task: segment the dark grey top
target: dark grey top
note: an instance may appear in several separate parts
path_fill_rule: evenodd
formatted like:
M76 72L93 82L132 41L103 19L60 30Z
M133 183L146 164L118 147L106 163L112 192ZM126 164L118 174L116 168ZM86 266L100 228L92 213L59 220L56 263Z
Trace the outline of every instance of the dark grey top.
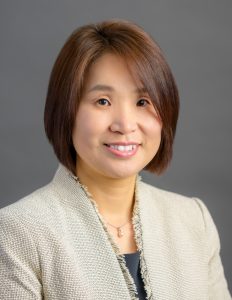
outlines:
M131 275L133 278L137 288L139 300L145 300L146 298L146 293L144 288L144 284L141 276L140 265L140 255L139 251L138 251L134 253L124 254L126 262L126 264L129 270Z

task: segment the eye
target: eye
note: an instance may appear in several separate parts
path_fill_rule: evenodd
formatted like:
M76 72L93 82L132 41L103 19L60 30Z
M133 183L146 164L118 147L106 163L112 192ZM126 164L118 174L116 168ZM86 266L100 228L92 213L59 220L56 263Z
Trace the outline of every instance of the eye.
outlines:
M99 105L104 106L111 105L109 101L110 100L108 100L104 98L100 98L102 99L98 99L97 102Z
M149 104L151 103L147 100L145 99L141 99L137 102L137 106L141 106L144 107L148 105Z

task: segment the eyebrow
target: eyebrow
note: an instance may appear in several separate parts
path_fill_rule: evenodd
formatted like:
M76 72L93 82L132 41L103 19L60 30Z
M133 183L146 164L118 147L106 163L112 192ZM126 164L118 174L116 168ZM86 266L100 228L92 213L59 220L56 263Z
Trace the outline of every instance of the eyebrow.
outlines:
M111 86L99 84L98 84L94 86L89 90L87 91L88 93L94 91L114 91L114 88Z
M116 90L112 87L112 86L100 84L97 84L87 91L87 93L89 93L95 91L105 91L112 92ZM144 87L140 87L142 88L136 88L134 91L134 93L140 94L143 93L148 93L146 88Z

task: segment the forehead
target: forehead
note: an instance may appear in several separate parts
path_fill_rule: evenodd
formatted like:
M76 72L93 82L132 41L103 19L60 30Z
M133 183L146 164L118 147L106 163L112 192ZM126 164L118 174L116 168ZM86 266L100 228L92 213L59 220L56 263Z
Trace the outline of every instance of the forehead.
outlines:
M137 92L145 92L145 89L136 75L132 73L131 69L128 64L125 58L115 54L111 53L104 54L93 62L88 71L85 78L85 91L91 92L98 91L107 91L112 92L114 89L119 88L124 89L125 87Z

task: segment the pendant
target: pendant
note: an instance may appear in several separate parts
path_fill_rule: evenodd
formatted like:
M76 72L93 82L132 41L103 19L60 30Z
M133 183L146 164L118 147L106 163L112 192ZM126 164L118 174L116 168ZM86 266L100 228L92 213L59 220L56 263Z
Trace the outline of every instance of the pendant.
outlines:
M124 234L121 228L119 228L117 229L118 233L118 237L120 238L123 237Z

